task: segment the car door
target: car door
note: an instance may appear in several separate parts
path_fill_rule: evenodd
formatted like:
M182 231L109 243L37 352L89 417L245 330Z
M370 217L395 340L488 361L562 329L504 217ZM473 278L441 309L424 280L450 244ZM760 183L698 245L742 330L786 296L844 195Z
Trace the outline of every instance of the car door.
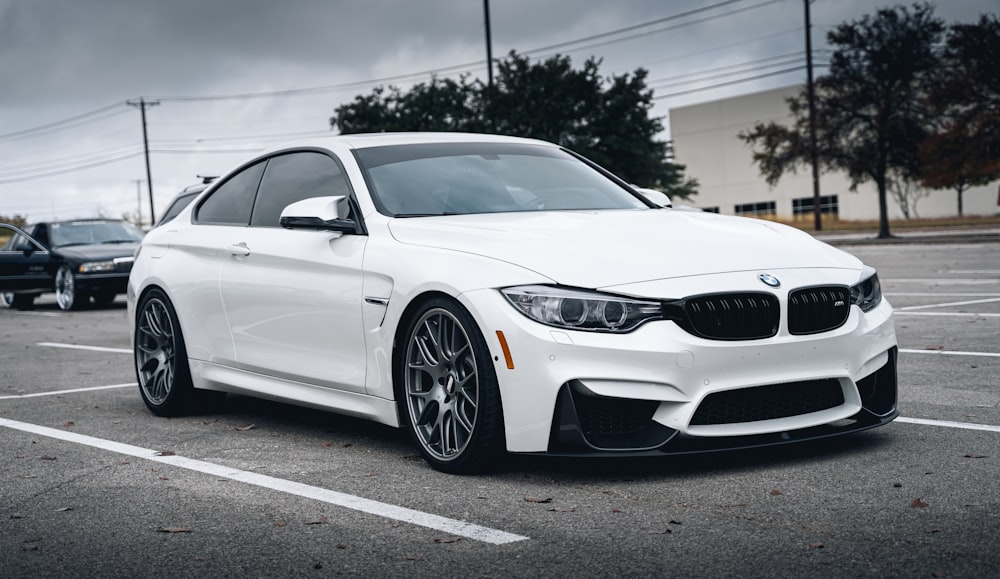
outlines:
M0 292L34 290L51 291L53 287L55 260L51 253L39 242L17 227L7 224L0 224L0 239L8 239L0 248Z
M335 232L281 228L278 223L281 210L289 204L312 197L349 196L351 191L339 162L322 152L299 151L275 156L269 159L254 203L250 227L232 231L231 252L220 274L221 295L233 338L239 367L245 370L291 380L354 392L365 392L366 350L362 319L362 263L367 236Z

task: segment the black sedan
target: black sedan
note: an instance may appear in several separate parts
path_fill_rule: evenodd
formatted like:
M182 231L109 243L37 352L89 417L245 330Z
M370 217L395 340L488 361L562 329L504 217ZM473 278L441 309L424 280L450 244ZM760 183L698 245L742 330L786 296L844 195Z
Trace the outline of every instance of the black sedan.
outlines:
M135 250L144 233L127 221L103 219L80 220L36 223L23 229L7 224L0 224L0 240L6 239L0 250L0 305L19 308L28 308L41 293L55 292L59 307L64 310L78 309L92 302L100 306L108 305L120 294L125 292Z

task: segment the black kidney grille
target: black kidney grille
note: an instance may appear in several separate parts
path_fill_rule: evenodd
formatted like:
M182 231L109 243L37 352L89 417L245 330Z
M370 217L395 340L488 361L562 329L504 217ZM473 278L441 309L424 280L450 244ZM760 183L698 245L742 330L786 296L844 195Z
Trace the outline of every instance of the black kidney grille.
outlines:
M800 415L836 407L845 402L839 380L827 379L769 385L712 393L700 404L691 421L691 425L710 425L752 422Z
M790 333L796 335L814 334L831 330L839 327L845 323L848 317L850 309L850 289L844 286L825 286L799 289L790 293L788 305L788 324Z
M691 297L683 300L684 318L678 322L689 332L705 338L724 340L746 340L773 337L777 332L780 315L777 297L767 293L747 292L749 293L717 294Z

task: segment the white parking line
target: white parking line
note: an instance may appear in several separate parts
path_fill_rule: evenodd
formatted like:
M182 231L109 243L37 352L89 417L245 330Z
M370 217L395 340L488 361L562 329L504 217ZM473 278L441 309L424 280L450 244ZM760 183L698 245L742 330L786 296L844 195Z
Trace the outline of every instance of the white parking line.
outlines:
M996 284L1000 283L1000 279L988 279L958 278L954 279L944 278L926 278L922 279L914 278L901 278L899 279L888 279L880 280L883 285L890 285L896 283L910 283L933 284L937 283L951 285L983 285Z
M101 390L133 387L137 386L137 383L127 383L121 384L100 386L81 388L26 394L0 396L0 400L16 399L49 396L56 396L65 394Z
M960 422L942 421L916 418L899 417L894 420L899 422L951 428L984 431L995 432L1000 432L1000 426Z
M322 502L390 519L408 523L491 544L499 545L530 539L527 537L411 509L317 487L174 455L162 456L152 450L107 440L37 425L0 418L0 426L148 460L214 476L235 480L243 483Z
M982 313L960 312L924 312L902 311L896 311L893 315L925 316L948 317L1000 317L1000 313Z
M126 349L83 345L73 344L55 343L47 342L42 342L35 344L39 346L57 348L87 350L90 351L106 352L132 354L132 349Z
M1000 301L1000 297L996 298L993 298L974 300L955 302L950 302L938 304L921 305L917 306L911 306L899 308L899 311L909 311L923 309L947 307L997 302Z
M1000 357L1000 353L978 352L956 351L935 350L917 349L904 349L900 348L898 352L912 354L926 354L939 355L962 356L987 357Z
M61 317L62 314L54 312L47 312L25 311L8 310L3 313L10 315L25 315L32 316L55 317Z

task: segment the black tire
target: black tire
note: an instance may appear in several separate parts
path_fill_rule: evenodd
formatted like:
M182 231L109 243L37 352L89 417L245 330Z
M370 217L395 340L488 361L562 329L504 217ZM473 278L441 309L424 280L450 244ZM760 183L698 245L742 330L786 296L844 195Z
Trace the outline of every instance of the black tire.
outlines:
M395 383L397 398L402 406L402 421L425 459L435 470L457 474L480 472L496 464L496 460L504 448L504 430L501 400L493 361L481 332L470 314L457 302L444 298L435 298L423 304L409 319L396 358Z
M20 310L32 308L34 304L35 294L22 294L9 292L0 293L0 306L12 309L18 309Z
M55 290L57 303L61 310L67 311L79 309L89 303L89 296L77 290L76 278L69 266L63 265L57 271L55 279Z
M158 416L181 416L196 410L205 411L215 411L226 395L221 392L196 390L193 386L184 340L175 310L166 295L160 289L153 289L143 296L136 310L134 353L134 360L140 395L149 410Z

